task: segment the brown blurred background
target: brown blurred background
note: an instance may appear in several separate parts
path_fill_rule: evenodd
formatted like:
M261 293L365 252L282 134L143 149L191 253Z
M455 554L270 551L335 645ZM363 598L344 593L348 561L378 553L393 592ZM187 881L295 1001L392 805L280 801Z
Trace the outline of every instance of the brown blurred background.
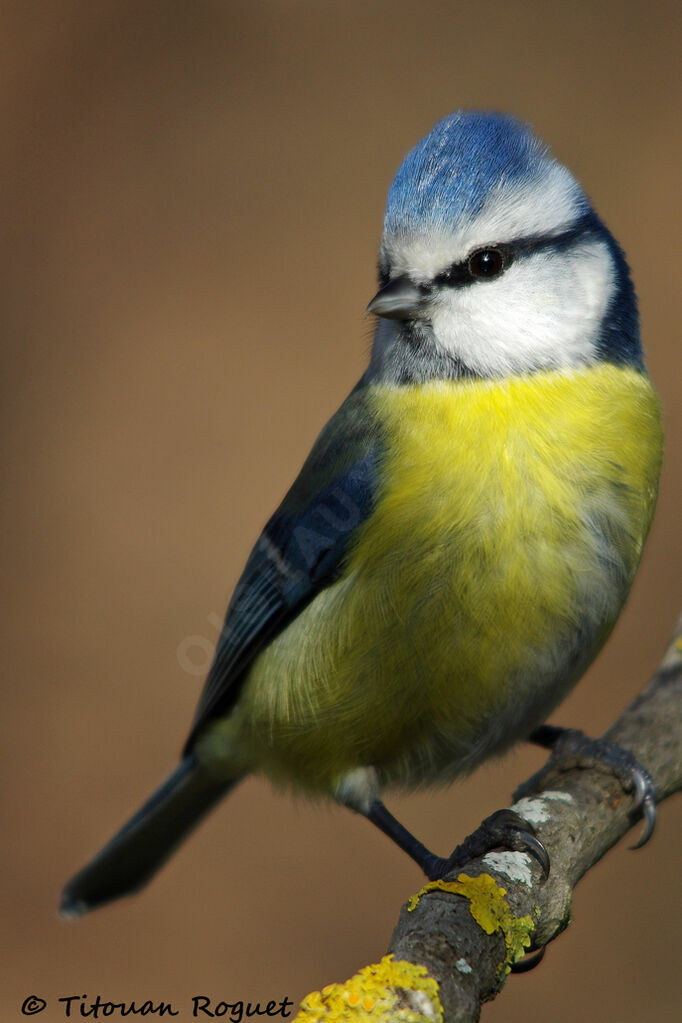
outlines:
M63 1019L60 995L171 1001L190 1019L190 998L295 999L383 955L402 901L421 884L416 868L368 825L343 810L308 806L250 780L203 826L145 892L69 925L55 916L60 888L172 767L184 737L228 596L258 530L287 487L318 430L362 372L370 337L363 308L373 293L375 256L387 187L403 155L438 119L457 107L497 108L528 118L576 173L629 253L639 292L649 364L667 410L667 453L659 513L632 598L609 646L556 719L599 734L640 687L663 650L680 605L679 182L679 3L465 3L353 0L142 2L59 0L37 5L14 1L0 6L2 311L6 494L3 528L6 585L2 885L4 947L1 1019L19 1020L22 999L33 992L49 1001L41 1021ZM511 979L499 1000L484 1011L485 1021L679 1021L682 803L663 806L656 840L636 855L619 846L578 888L572 925L533 975ZM425 841L446 852L542 761L539 752L524 748L446 792L388 800Z

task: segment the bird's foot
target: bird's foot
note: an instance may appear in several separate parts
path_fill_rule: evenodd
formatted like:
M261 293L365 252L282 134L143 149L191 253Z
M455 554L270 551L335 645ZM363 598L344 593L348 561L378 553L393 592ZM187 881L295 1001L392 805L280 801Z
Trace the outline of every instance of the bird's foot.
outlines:
M549 876L550 860L546 848L539 840L532 825L518 814L510 809L499 810L484 820L477 830L460 844L447 859L435 855L420 842L389 812L380 799L375 798L364 812L365 816L407 853L422 869L430 881L436 881L466 865L471 859L479 859L496 848L524 852L535 858L541 867L543 882ZM526 956L512 967L513 972L525 972L537 966L544 954L544 948Z
M432 855L421 864L429 880L436 880L462 867L473 859L477 859L498 848L526 853L534 857L541 867L544 881L549 876L550 868L549 856L545 847L536 836L535 831L531 824L512 810L502 808L485 819L476 831L455 848L449 858L443 858Z
M641 836L632 848L640 848L652 837L656 822L656 791L652 777L630 752L617 744L603 739L591 739L579 730L543 725L533 731L529 738L531 742L551 750L551 761L539 774L547 770L569 770L575 767L595 768L614 775L627 793L634 793L634 800L630 813L634 818L644 817L644 825ZM515 800L536 790L536 774L529 787L523 786L513 795Z

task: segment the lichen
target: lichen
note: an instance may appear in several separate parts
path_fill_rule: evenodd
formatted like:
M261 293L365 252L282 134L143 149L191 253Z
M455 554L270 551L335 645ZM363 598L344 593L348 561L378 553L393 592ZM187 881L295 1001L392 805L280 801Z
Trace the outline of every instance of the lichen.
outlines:
M501 931L504 937L506 949L506 956L501 968L505 974L509 972L513 964L523 957L531 942L531 935L535 926L533 919L529 916L518 917L514 915L505 898L506 890L497 884L491 876L485 873L473 878L461 872L456 881L450 882L439 879L428 884L408 901L408 912L414 911L422 896L432 891L441 891L467 898L472 917L485 932L490 935Z
M379 963L366 966L343 984L332 984L303 998L294 1023L374 1023L442 1023L443 1013L439 998L438 983L428 973L425 967L405 961L394 960L393 955L387 955Z

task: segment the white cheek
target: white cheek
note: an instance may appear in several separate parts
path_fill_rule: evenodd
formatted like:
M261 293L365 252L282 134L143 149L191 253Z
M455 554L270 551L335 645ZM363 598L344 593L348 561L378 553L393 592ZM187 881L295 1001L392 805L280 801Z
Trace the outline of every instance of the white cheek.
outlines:
M476 373L495 376L544 368L557 368L588 363L597 358L597 343L600 327L614 288L614 275L611 257L606 244L600 241L592 241L563 252L542 252L518 260L499 279L477 282L462 288L445 289L433 311L432 322L437 343Z

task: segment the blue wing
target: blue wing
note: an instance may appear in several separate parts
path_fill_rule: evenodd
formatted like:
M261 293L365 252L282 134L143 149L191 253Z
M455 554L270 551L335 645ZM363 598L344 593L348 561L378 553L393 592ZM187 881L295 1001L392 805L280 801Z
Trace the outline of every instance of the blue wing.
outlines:
M209 720L227 714L237 699L245 673L256 654L299 613L314 596L337 577L356 529L372 511L376 488L378 444L377 428L361 381L322 431L294 484L262 532L250 556L230 602L223 627L186 746L186 752Z

